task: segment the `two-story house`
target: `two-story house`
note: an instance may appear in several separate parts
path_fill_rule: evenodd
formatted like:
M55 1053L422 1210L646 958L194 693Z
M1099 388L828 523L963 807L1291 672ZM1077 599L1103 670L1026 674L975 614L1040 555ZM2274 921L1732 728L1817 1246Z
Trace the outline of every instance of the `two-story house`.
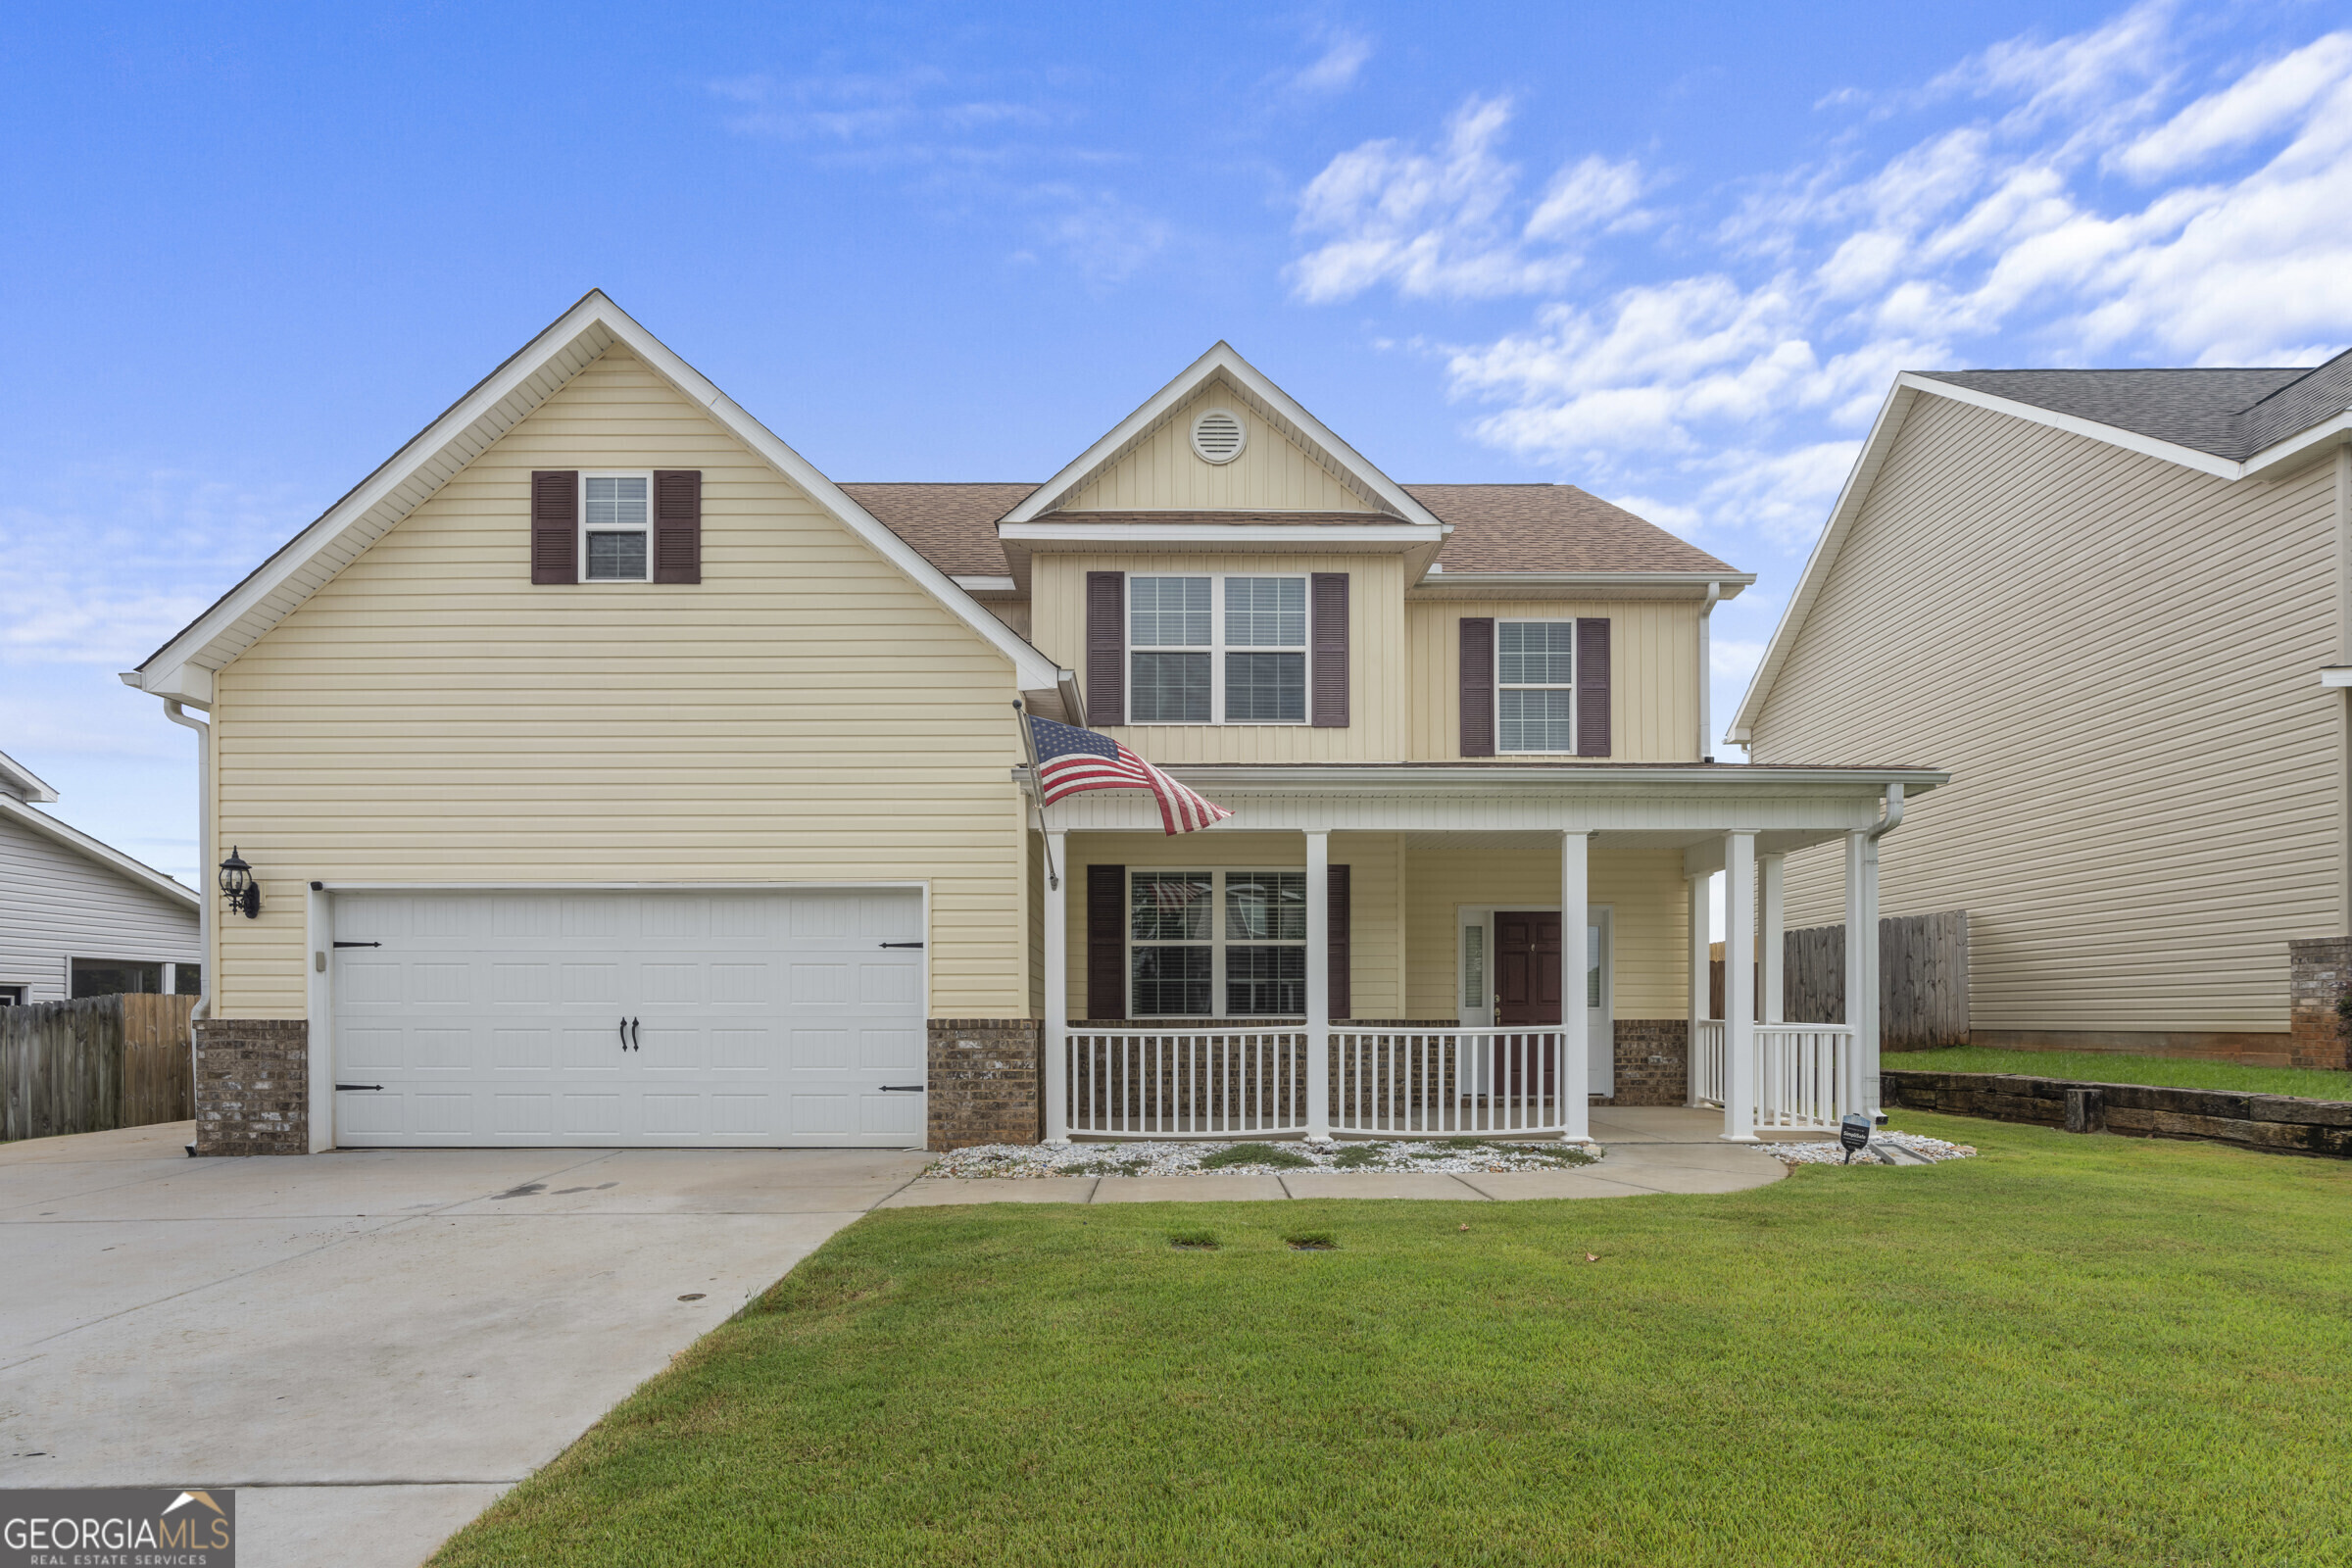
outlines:
M1623 511L1566 485L1399 485L1221 343L1041 484L835 484L614 306L592 292L127 678L202 730L207 860L234 848L254 883L213 903L199 1104L209 1146L942 1144L1003 1137L1497 1131L1584 1137L1589 1097L1724 1104L1729 1136L1871 1100L1872 1024L1793 1030L1739 980L1727 1020L1706 1019L1707 878L1730 872L1734 957L1774 939L1781 858L1807 845L1846 843L1857 908L1871 896L1876 839L1939 773L1904 767L1719 766L1703 756L1708 612L1750 578ZM1015 706L1109 735L1235 813L1210 830L1171 837L1148 794L1097 793L1039 808Z

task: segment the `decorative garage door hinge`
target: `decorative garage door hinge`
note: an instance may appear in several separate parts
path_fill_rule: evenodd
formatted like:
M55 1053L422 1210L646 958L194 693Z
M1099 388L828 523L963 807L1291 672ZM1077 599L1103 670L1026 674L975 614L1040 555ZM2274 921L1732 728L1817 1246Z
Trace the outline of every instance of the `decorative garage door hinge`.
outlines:
M911 942L883 942L878 945L883 949L922 949L926 945L920 941Z

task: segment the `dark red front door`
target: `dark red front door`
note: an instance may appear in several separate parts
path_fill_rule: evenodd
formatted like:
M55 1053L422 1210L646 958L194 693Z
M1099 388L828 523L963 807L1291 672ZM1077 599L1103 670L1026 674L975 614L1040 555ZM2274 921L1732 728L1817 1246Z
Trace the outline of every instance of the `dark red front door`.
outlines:
M1556 913L1498 911L1495 916L1496 1025L1561 1023L1561 916Z

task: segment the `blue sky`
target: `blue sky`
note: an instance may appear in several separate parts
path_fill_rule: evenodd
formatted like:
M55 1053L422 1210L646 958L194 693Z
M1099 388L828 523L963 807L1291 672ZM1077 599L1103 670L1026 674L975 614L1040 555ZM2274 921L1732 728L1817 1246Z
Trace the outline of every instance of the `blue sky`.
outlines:
M0 296L10 307L0 403L0 746L62 789L58 814L180 876L195 874L191 739L115 679L588 287L601 286L836 479L1045 477L1216 338L1225 337L1399 480L1567 479L1633 508L1763 577L1718 616L1717 714L1728 715L1891 374L1907 367L2312 363L2352 341L2352 32L2323 4L1601 6L1181 7L348 6L16 6L0 17Z

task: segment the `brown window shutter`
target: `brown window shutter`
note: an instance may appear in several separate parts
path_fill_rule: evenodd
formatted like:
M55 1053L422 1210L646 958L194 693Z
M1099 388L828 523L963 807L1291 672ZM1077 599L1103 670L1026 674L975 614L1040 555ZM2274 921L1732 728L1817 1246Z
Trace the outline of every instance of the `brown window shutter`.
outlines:
M1088 868L1087 899L1087 994L1086 1016L1091 1019L1122 1019L1127 1016L1126 904L1126 873L1123 865L1093 865Z
M578 582L578 514L579 476L577 470L534 470L531 482L531 580L534 585L570 584Z
M1351 1018L1351 886L1349 865L1327 866L1328 1004L1328 1016L1336 1021Z
M1312 727L1348 727L1349 723L1349 574L1317 572L1310 575L1312 637L1310 691Z
M1494 620L1491 617L1465 617L1459 621L1459 681L1460 754L1466 758L1494 756Z
M1577 756L1605 757L1611 756L1610 622L1607 618L1580 617L1576 624L1576 718Z
M701 580L702 471L698 470L656 470L654 474L653 581L660 583L699 584Z
M1087 614L1087 681L1084 696L1090 727L1124 724L1124 688L1126 638L1124 608L1124 573L1117 571L1089 571L1086 575ZM1123 1011L1103 1016L1125 1016Z

